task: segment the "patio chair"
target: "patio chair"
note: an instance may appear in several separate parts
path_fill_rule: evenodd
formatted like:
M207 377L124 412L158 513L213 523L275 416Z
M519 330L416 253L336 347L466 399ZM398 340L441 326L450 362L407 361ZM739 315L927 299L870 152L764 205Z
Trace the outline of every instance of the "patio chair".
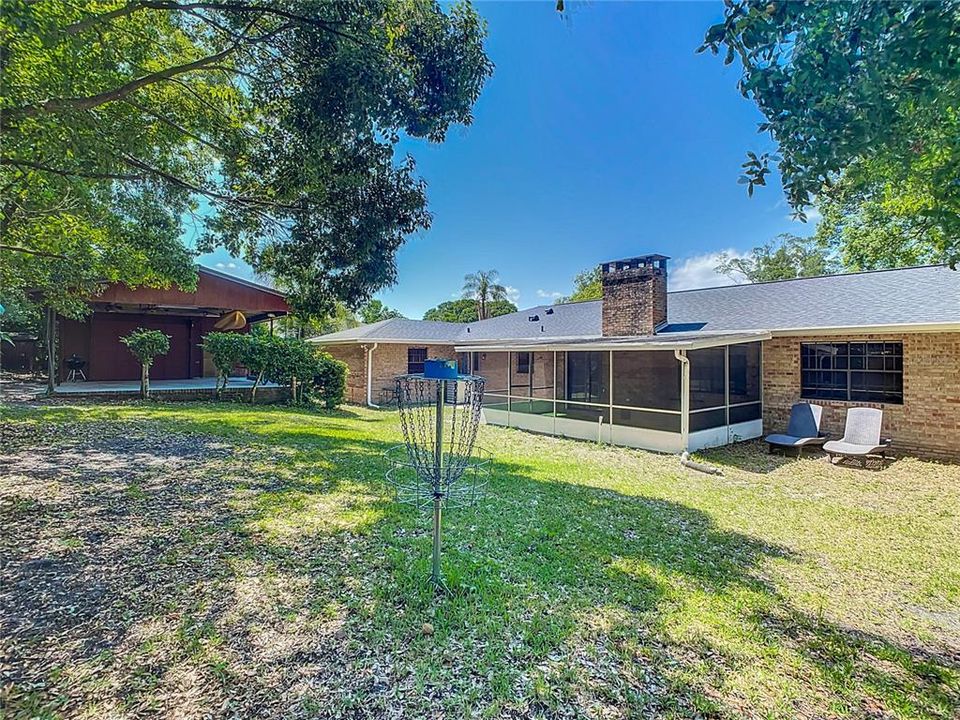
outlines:
M784 450L795 447L799 458L802 454L803 447L820 447L826 442L827 438L819 429L823 410L822 406L806 403L797 403L792 406L786 434L771 434L765 438L771 453L776 447Z
M857 407L848 409L845 425L844 436L839 440L826 442L823 447L824 451L828 454L828 461L832 463L834 456L862 458L864 467L869 456L879 456L882 464L886 457L886 453L892 441L891 439L882 439L880 435L882 424L882 410L874 408Z

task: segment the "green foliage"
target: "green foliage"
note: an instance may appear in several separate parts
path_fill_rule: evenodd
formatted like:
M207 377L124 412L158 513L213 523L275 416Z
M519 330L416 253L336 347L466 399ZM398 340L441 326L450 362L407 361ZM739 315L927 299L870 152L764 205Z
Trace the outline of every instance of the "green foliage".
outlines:
M701 50L724 51L726 64L739 59L743 72L738 86L744 96L754 101L767 120L759 126L778 146L779 156L749 153L741 180L751 193L756 185L765 185L771 162L777 162L788 202L799 216L823 196L831 204L830 190L839 180L848 186L840 206L846 212L831 219L833 239L841 241L841 253L855 264L911 262L917 255L910 238L895 239L895 247L906 247L904 256L883 249L883 240L903 222L912 230L923 227L923 243L931 243L934 255L955 262L960 256L960 120L960 71L960 0L889 2L769 2L765 0L732 0L726 4L724 22L709 28ZM847 249L844 224L856 226ZM909 199L902 207L895 207L899 198ZM868 207L855 203L859 197Z
M282 385L289 385L293 394L293 401L298 404L309 398L314 398L328 408L332 408L343 402L346 384L347 366L326 353L320 352L312 345L302 340L294 338L276 338L273 350L272 365L265 375L266 379Z
M361 322L365 324L369 324L389 319L400 318L404 317L401 313L386 306L380 300L372 299L360 307L359 314Z
M467 299L459 299L444 302L426 312L423 317L424 320L429 320L460 323L469 323L477 320L477 304L475 300ZM517 311L517 306L508 300L494 300L487 303L486 309L488 318L509 314Z
M493 67L483 51L485 25L469 4L398 0L357 0L346 5L314 0L240 0L226 3L8 0L0 16L4 83L0 103L0 127L4 140L0 161L0 286L20 292L32 287L63 314L78 316L87 310L81 301L105 282L193 288L192 253L180 243L185 218L198 225L200 251L221 245L277 280L306 314L326 314L337 299L355 302L395 280L395 252L407 235L430 225L424 186L411 157L397 159L395 149L402 135L441 142L452 124L470 124L473 105Z
M950 244L943 228L933 217L935 198L919 189L915 192L901 192L898 184L881 180L873 175L876 167L867 162L848 169L838 183L820 194L819 207L822 217L817 226L816 237L821 245L837 255L844 268L855 271L920 265L950 261L947 249Z
M833 260L813 238L803 238L789 234L782 234L774 241L752 249L748 256L734 259L725 253L721 255L716 271L735 279L743 276L751 282L761 282L827 275L840 270Z
M170 336L158 330L138 328L126 336L120 338L121 342L126 345L141 364L146 367L152 366L155 357L168 354L170 347Z
M315 366L312 381L311 395L327 409L332 409L343 403L345 397L347 373L348 369L346 363L335 359L327 352L315 352Z
M230 374L234 367L245 362L248 354L248 337L245 333L227 332L212 332L203 337L202 347L205 352L209 353L217 372L218 379L216 391L218 396L226 385Z
M320 352L312 345L298 338L286 337L259 332L243 333L215 333L205 336L203 346L211 355L223 385L218 380L218 394L226 384L226 378L235 365L242 364L257 377L251 395L251 401L255 402L257 390L264 380L291 387L294 403L300 403L310 397L330 409L342 403L345 395L347 366L326 353Z
M560 298L558 302L575 302L602 299L602 289L601 270L599 265L592 268L586 269L578 273L574 278L574 292L568 297Z
M307 316L299 314L292 314L274 320L275 331L279 334L288 337L298 337L307 338L356 327L361 323L356 315L343 302L336 302L330 311L322 314Z
M488 306L491 302L508 300L506 287L499 283L499 273L495 270L488 270L465 275L462 293L463 298L475 300L477 319L482 320L491 317Z

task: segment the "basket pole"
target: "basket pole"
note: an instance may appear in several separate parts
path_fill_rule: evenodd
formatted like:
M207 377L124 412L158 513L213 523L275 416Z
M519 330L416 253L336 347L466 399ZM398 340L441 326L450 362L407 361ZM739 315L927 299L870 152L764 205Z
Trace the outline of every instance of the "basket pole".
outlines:
M443 491L442 483L443 477L443 416L446 380L438 380L436 386L436 426L434 456L433 519L433 548L431 580L437 587L443 587L440 562L441 548L441 526Z

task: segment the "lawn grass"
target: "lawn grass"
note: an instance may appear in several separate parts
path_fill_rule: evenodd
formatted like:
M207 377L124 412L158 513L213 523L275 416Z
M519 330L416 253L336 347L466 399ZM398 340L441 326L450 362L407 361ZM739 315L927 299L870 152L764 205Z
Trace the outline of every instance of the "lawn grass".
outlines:
M902 458L880 472L828 466L825 460L772 457L756 442L704 453L703 458L724 468L723 478L680 469L675 457L484 427L479 441L493 454L494 472L482 504L445 515L444 567L451 594L436 598L429 585L429 519L391 501L382 453L400 440L396 414L350 407L334 412L206 404L19 408L0 411L2 520L5 664L3 704L9 717L491 717L956 718L960 700L960 467Z

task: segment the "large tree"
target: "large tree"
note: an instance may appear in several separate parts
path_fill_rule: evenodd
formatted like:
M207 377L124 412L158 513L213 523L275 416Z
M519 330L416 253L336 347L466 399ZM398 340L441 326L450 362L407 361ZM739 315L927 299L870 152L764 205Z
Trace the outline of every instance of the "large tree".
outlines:
M475 300L469 299L458 299L444 302L424 313L423 319L428 320L461 323L469 323L477 320L477 305ZM488 318L509 314L517 311L517 306L508 300L494 300L487 303L486 309Z
M837 265L814 238L803 238L789 234L782 234L773 241L752 249L750 253L743 257L733 257L725 253L721 254L716 271L736 280L745 279L751 282L761 282L827 275L837 271Z
M586 269L576 274L574 278L574 292L569 296L560 298L558 302L564 303L585 301L601 299L603 294L601 269L598 265L591 268Z
M499 282L499 273L495 269L467 274L464 279L464 283L462 291L463 298L473 300L475 304L476 313L479 320L489 319L489 304L494 301L503 301L508 299L507 288Z
M403 316L400 312L390 308L377 299L371 299L359 308L359 316L361 321L365 324L369 324L389 319L402 318Z
M105 281L190 287L194 281L192 254L180 242L186 220L197 226L199 251L221 245L278 281L302 313L330 312L337 298L354 304L395 279L394 254L407 235L430 225L424 185L410 156L395 159L395 147L402 135L442 142L451 124L472 122L471 109L492 66L483 50L484 24L467 2L442 7L431 0L244 0L214 1L162 0L48 1L7 0L0 15L3 91L0 101L0 252L0 280L6 294L40 289L44 301L71 315L84 311L79 299Z
M739 62L743 71L738 87L744 96L754 101L767 120L759 126L776 143L778 155L749 153L742 179L751 193L757 185L765 185L772 161L779 167L787 200L800 217L812 204L839 202L830 195L835 186L843 184L842 213L834 218L834 236L842 241L841 254L857 258L855 264L911 262L919 250L929 258L956 261L960 255L960 119L960 0L914 1L786 2L778 0L727 0L724 21L708 29L702 49L724 53L726 63ZM892 257L881 246L890 236L891 216L899 216L909 226L895 244L906 252ZM862 227L876 218L880 221L866 235L858 229L850 247L846 245L848 234L836 224ZM908 241L916 231L921 231L918 247ZM872 247L864 250L861 243L868 238Z

